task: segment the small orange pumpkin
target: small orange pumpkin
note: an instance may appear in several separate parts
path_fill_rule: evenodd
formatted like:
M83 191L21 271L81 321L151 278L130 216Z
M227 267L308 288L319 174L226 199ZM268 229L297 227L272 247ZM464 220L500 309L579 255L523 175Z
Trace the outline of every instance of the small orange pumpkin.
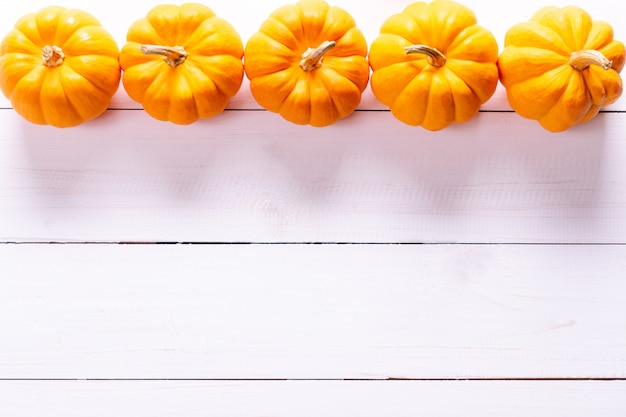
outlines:
M369 79L369 71L366 40L350 15L344 10L320 0L304 0L276 9L248 41L244 53L244 65L253 96L259 104L270 111L278 113L286 120L298 124L320 127L329 125L349 115L356 109Z
M51 6L22 17L3 40L0 46L0 87L5 96L10 100L17 113L32 123L60 127L73 127L98 116L106 110L119 85L120 79L120 67L118 61L119 49L114 39L91 14L80 10Z
M380 34L373 42L369 54L369 61L373 71L371 83L372 91L379 101L388 106L395 117L406 124L424 127L429 130L440 130L453 123L463 123L474 117L482 105L494 94L498 81L498 70L496 64L498 56L498 45L492 33L478 25L474 13L467 7L449 0L436 0L430 3L418 2L410 4L403 11L388 18L381 27Z
M613 30L607 22L593 21L589 14L579 7L571 6L562 8L550 6L542 9L532 16L530 21L517 24L506 32L504 47L498 61L501 82L505 86L509 103L515 111L523 117L537 121L546 129L553 132L563 131L577 124L586 122L595 117L602 108L616 101L622 93L622 81L619 74L624 65L625 54L624 44L613 39Z
M125 90L132 99L142 104L146 112L156 119L184 125L219 114L225 109L229 100L239 91L243 78L243 44L240 37L232 25L218 16L208 7L197 3L187 3L179 6L167 4L158 5L149 11L147 16L134 22L128 30L127 41L120 52L120 62L124 72L122 80Z

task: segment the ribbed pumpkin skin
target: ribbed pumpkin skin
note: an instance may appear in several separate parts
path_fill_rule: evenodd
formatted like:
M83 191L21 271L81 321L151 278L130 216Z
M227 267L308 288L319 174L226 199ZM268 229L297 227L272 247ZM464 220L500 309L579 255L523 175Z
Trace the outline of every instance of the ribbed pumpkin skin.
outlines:
M230 98L239 91L243 78L243 44L239 35L231 24L216 15L209 7L194 3L187 3L179 6L167 4L157 5L144 17L134 22L128 30L127 41L120 52L120 62L124 72L122 80L125 90L132 99L142 104L146 112L156 119L184 125L220 114L226 107ZM147 54L141 50L146 46L183 49L186 54L185 60L175 66L169 63L163 54Z
M561 8L550 6L540 10L527 22L519 23L507 31L503 49L498 62L501 83L505 86L509 103L518 114L526 118L536 120L546 129L553 132L563 131L594 118L602 108L616 101L622 95L622 81L619 74L624 65L624 44L613 39L613 30L607 22L595 21L582 9L572 6ZM611 61L610 69L594 63L581 70L575 68L569 63L572 55L581 51L597 51Z
M120 67L118 61L119 49L113 37L104 29L96 18L82 10L51 6L22 17L0 43L0 89L11 102L16 112L31 123L61 127L72 127L97 117L106 110L119 85L120 79ZM55 52L44 56L46 50Z
M390 108L393 115L402 122L434 131L442 129L453 123L463 123L474 117L481 107L494 93L498 82L498 72L496 64L498 56L498 45L491 32L478 25L475 15L469 8L449 0L436 0L430 3L418 2L410 4L403 11L388 18L382 25L379 36L373 41L369 53L369 60L372 70L371 88L378 100ZM445 56L445 64L422 53L408 53L406 48L416 45L434 48Z
M270 111L278 113L285 119L296 124L320 127L329 125L351 114L358 106L369 79L369 71L366 40L350 15L345 11L319 0L304 0L297 3L283 6L272 13L255 34L248 40L244 53L244 65L253 96L259 104ZM324 54L318 67L307 71L300 65L304 54L311 48L316 49L325 42L336 42L335 46Z

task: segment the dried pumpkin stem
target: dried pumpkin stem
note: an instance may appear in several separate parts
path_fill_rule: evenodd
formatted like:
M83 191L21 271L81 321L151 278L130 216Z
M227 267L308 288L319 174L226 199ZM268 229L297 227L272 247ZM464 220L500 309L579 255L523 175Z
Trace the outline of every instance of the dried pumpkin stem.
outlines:
M52 67L56 67L60 65L64 62L65 56L61 48L55 45L51 46L47 45L42 48L42 62L45 66Z
M585 69L589 66L594 64L601 66L605 71L611 68L613 62L608 59L600 52L596 50L581 50L571 54L569 62L571 66L577 70L581 71Z
M301 68L306 71L312 71L315 69L320 67L322 62L322 57L331 49L336 46L336 41L324 41L321 45L316 48L309 48L302 54L302 58L300 62Z
M169 46L153 45L145 44L140 47L142 53L149 55L162 55L164 59L170 66L175 67L181 64L186 60L188 55L185 50L182 46L175 46L171 47Z
M441 52L435 48L425 45L418 45L405 46L406 54L418 53L426 55L427 60L430 65L437 67L441 67L445 65L447 59L445 55Z

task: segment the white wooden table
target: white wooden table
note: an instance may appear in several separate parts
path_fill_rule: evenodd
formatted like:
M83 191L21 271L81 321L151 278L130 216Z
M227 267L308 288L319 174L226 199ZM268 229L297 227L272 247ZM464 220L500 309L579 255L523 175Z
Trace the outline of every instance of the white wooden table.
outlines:
M60 129L31 125L20 118L3 96L0 101L0 416L417 416L626 416L626 99L622 98L591 122L560 134L551 134L511 111L501 87L473 121L435 133L401 124L367 90L356 114L325 129L295 126L258 107L245 84L222 115L184 127L153 120L120 89L104 116L76 128ZM492 30L502 47L505 30L549 3L538 1L500 2L467 0L482 25ZM117 6L108 1L72 0L63 4L92 12L122 45L129 25L157 3L139 0ZM272 10L286 2L229 0L206 3L235 26L245 42ZM409 1L332 1L351 13L371 43L385 17L402 10ZM596 19L612 22L616 39L626 41L626 2L550 1L553 5L578 4ZM19 17L49 4L41 0L24 0L3 5L0 29L3 37Z

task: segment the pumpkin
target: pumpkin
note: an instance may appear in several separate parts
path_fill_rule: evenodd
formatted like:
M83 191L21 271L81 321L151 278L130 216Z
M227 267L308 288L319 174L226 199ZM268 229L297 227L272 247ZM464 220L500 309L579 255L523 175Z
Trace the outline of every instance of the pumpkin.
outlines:
M283 118L293 123L318 127L327 126L351 114L358 106L369 79L369 68L367 60L367 43L361 31L356 27L354 19L344 10L320 0L303 0L293 4L289 4L275 10L262 24L258 32L252 35L246 45L244 53L244 65L246 74L250 81L250 90L256 101L267 110L280 114Z
M180 5L160 4L151 9L145 17L134 22L128 30L127 40L120 53L120 62L124 72L122 79L124 89L133 100L141 104L146 112L155 119L185 125L217 115L225 109L229 101L239 90L243 79L243 44L239 35L231 24L214 13L209 7L194 2Z
M17 113L32 123L60 127L75 126L98 116L106 110L119 85L120 79L120 69L118 61L119 50L114 39L91 14L80 10L52 6L24 16L18 20L14 27L4 38L0 46L0 89L9 100Z
M517 24L508 30L505 36L504 47L498 61L501 82L505 86L508 100L512 108L523 117L538 121L547 131L558 132L593 119L602 108L616 101L622 93L622 81L619 74L624 65L624 44L613 39L613 30L608 23L594 20L582 9L572 6L562 8L550 6L542 9L533 15L529 21Z
M436 0L430 3L418 2L410 4L401 12L386 19L380 29L380 34L372 43L369 53L369 62L372 69L371 89L378 100L389 108L397 119L409 125L418 126L434 131L442 129L453 123L464 123L476 115L481 105L493 95L498 83L498 71L497 67L498 45L492 33L478 24L474 13L467 7L449 0Z

